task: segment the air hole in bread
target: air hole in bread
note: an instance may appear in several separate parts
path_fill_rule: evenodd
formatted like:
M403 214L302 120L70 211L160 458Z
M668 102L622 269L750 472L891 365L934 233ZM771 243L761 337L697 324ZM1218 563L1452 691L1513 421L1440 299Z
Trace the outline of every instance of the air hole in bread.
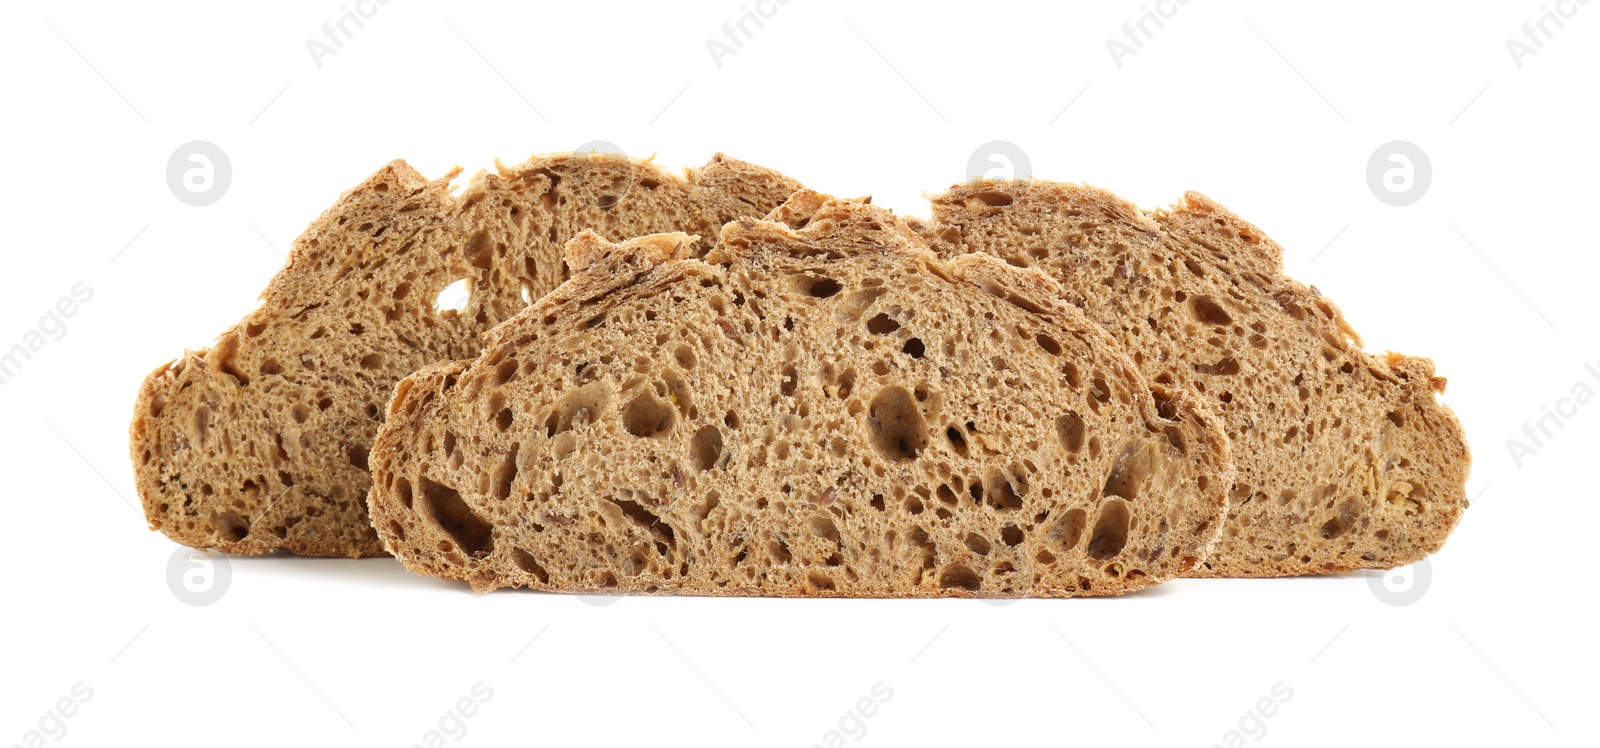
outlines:
M815 298L828 298L837 294L842 288L840 283L830 278L802 273L794 277L795 287L800 292Z
M1014 200L1010 194L997 191L982 191L974 194L967 199L967 208L976 210L979 205L987 207L1001 207L1013 204Z
M791 365L786 365L782 370L782 377L780 385L780 391L783 396L788 397L794 396L798 385L798 375L795 366Z
M1023 541L1025 536L1024 531L1014 524L1004 526L1001 531L1001 539L1007 546L1012 547L1020 545Z
M997 510L1014 510L1022 508L1022 499L1011 478L1001 471L991 470L985 479L986 487L984 494L985 502ZM1026 491L1026 485L1023 481L1023 490Z
M839 377L836 396L840 399L848 399L853 390L857 376L856 370L852 367L846 369Z
M968 447L967 442L964 436L958 428L954 426L949 426L946 431L946 436L953 450L959 455L964 457L968 455Z
M1232 323L1232 318L1221 304L1211 296L1205 295L1193 296L1189 301L1190 306L1196 318L1201 322L1205 324L1220 326L1225 326Z
M688 371L693 370L697 363L697 359L693 349L687 345L681 344L674 350L674 358L680 367Z
M830 519L826 517L813 518L810 522L810 529L812 534L817 537L837 545L840 541L840 534L835 523Z
M872 400L868 409L868 422L872 443L879 453L891 460L911 460L916 458L919 452L927 447L928 439L926 426L912 394L903 387L889 387L880 391Z
M352 445L347 448L347 460L353 466L361 470L365 471L369 470L369 448L358 445Z
M602 210L611 210L619 201L620 197L612 195L603 195L597 199L597 206Z
M715 425L707 425L698 430L691 440L690 449L691 461L699 471L705 471L710 469L721 455L723 447L723 439L720 431Z
M611 502L621 509L624 516L631 520L656 538L656 551L663 556L668 555L668 549L675 546L675 533L670 525L662 521L659 517L636 502L619 499L615 499Z
M542 584L549 584L549 575L542 565L530 554L519 548L513 548L513 559L517 566L525 572L533 576Z
M611 398L611 392L603 381L589 384L566 395L557 406L548 415L545 422L547 439L561 433L585 426L595 421Z
M978 591L981 587L981 578L969 568L960 564L952 564L942 571L939 578L940 587L948 589L962 589L970 591Z
M1125 546L1130 527L1130 517L1127 503L1117 498L1111 498L1106 500L1095 523L1086 551L1090 558L1097 560L1107 560L1116 556Z
M989 541L976 533L968 533L964 541L967 548L974 553L981 556L986 556L991 552L992 545Z
M423 506L427 517L449 536L462 551L476 558L492 553L492 527L474 513L455 489L422 476L420 480Z
M1321 537L1326 540L1335 539L1343 535L1353 528L1356 523L1360 508L1354 500L1348 500L1339 506L1339 515L1324 523L1320 529Z
M781 538L775 538L769 545L769 554L776 565L788 565L793 559L793 554L786 542Z
M907 340L902 348L902 352L905 353L915 359L922 359L925 353L925 345L921 339L913 337Z
M1126 446L1119 456L1108 476L1101 495L1107 497L1117 496L1132 501L1140 497L1156 467L1155 463L1157 458L1152 444L1142 441Z
M1090 405L1098 410L1098 405L1109 402L1111 394L1111 390L1105 379L1101 376L1097 375L1092 380L1092 387Z
M852 320L857 319L880 297L886 293L885 289L880 286L871 285L876 279L867 279L861 284L867 287L847 295L842 312L847 318Z
M512 487L518 474L518 470L516 462L520 445L514 443L507 454L503 457L493 476L493 494L496 498L504 500L510 497Z
M495 368L493 383L496 385L503 385L511 381L516 375L518 371L518 361L514 358L509 358L499 363Z
M1035 337L1036 342L1040 345L1040 347L1053 356L1057 356L1061 355L1062 349L1059 343L1049 336L1039 332Z
M217 534L227 542L236 543L243 541L249 534L250 526L241 516L233 512L223 512L212 516L212 525Z
M655 395L653 391L645 390L637 395L624 406L621 415L625 430L634 436L644 438L658 437L670 432L675 423L676 415L672 407Z
M369 370L381 369L385 361L384 355L380 353L371 353L361 358L360 363L361 368Z
M1240 366L1237 360L1232 356L1228 356L1213 364L1205 364L1195 363L1191 365L1196 372L1204 374L1218 376L1231 376L1240 373Z
M463 249L463 256L473 266L486 271L491 267L494 256L494 242L487 229L483 229L478 231L471 236Z
M1070 411L1057 419L1057 435L1062 445L1068 453L1074 455L1081 451L1084 443L1085 427L1085 420L1075 412Z
M882 335L892 333L900 328L900 324L886 313L880 313L869 319L866 325L870 333Z
M1074 389L1078 389L1082 383L1081 376L1078 369L1075 364L1069 361L1063 365L1063 373L1066 378L1067 383Z
M470 292L468 286L468 279L462 278L446 286L436 297L434 306L436 314L447 316L446 312L459 313L467 307L470 297Z
M1164 429L1164 433L1171 448L1176 451L1179 456L1188 457L1188 448L1187 441L1181 430L1174 426L1169 426Z

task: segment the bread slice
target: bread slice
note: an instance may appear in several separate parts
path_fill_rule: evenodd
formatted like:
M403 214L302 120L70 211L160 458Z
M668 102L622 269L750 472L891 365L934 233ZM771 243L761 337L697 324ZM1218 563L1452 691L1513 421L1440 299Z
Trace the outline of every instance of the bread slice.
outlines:
M1192 573L1201 576L1280 576L1394 567L1416 561L1439 549L1467 506L1465 486L1470 460L1461 425L1437 397L1446 387L1430 360L1391 353L1379 358L1361 351L1360 339L1331 300L1283 275L1281 247L1255 227L1204 196L1191 192L1173 209L1145 212L1101 189L1060 183L978 180L933 198L932 220L916 227L943 257L982 251L1019 266L1042 268L1063 284L1072 302L1114 335L1151 379L1202 395L1230 435L1238 471L1223 536L1212 558Z
M1181 574L1202 559L1217 534L1231 472L1226 440L1191 395L1149 384L1103 332L1063 302L1053 280L982 255L941 262L889 212L873 206L800 194L817 203L800 228L749 218L728 225L707 260L688 259L692 236L649 235L618 246L584 233L565 249L574 277L491 334L480 358L428 366L399 384L373 451L372 517L386 548L415 571L488 589L515 585L550 591L792 596L999 597L1121 594Z
M402 161L392 162L340 198L295 241L287 263L264 291L260 307L221 335L213 348L194 351L153 371L140 389L130 430L136 481L149 524L181 544L239 553L282 551L321 556L363 556L383 553L366 513L369 449L395 382L426 364L477 355L482 334L560 284L566 274L560 248L585 228L613 238L675 230L709 234L732 218L767 213L800 187L793 179L719 154L705 166L678 177L646 162L601 153L536 156L521 165L480 174L456 197L448 185L459 169L438 180L428 181ZM463 278L471 289L465 310L436 309L435 300L448 285Z

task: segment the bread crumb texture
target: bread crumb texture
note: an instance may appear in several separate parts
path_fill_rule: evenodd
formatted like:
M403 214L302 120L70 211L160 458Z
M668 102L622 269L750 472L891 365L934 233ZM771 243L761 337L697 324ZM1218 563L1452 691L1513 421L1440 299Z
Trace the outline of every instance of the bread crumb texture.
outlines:
M721 225L738 217L764 215L800 187L784 175L721 155L680 177L647 162L602 153L536 156L518 166L480 173L455 196L446 178L429 182L401 160L391 163L348 192L295 241L286 265L264 291L260 307L222 334L213 348L192 351L150 373L139 392L130 429L131 456L143 507L151 527L186 545L238 553L282 551L321 556L364 556L384 553L366 512L370 447L395 382L425 365L477 355L482 335L561 283L568 273L561 248L583 229L616 239L675 230L714 239ZM443 291L463 282L464 308L457 310ZM685 252L703 252L711 242L686 240Z
M702 259L684 234L646 236L618 245L586 232L566 247L574 277L491 333L478 358L431 365L400 382L372 452L371 517L386 548L417 572L469 583L479 591L508 586L567 592L804 596L1001 597L1121 594L1182 574L1204 559L1220 531L1232 470L1226 438L1197 397L1147 380L1099 327L1061 300L1061 288L1047 276L980 254L941 261L906 225L879 207L802 192L767 220L743 219L726 225L719 245Z
M1174 208L1146 212L1098 188L1041 181L975 180L934 198L930 221L908 221L941 257L973 252L995 256L1016 267L1042 270L1063 285L1067 298L1112 335L1153 382L1192 391L1206 402L1230 436L1238 474L1229 487L1230 507L1216 553L1190 573L1196 576L1275 576L1339 572L1410 564L1439 549L1465 509L1470 455L1458 420L1438 399L1446 380L1435 375L1432 360L1391 353L1381 357L1362 352L1360 339L1330 299L1283 275L1281 247L1255 227L1199 193L1190 193Z

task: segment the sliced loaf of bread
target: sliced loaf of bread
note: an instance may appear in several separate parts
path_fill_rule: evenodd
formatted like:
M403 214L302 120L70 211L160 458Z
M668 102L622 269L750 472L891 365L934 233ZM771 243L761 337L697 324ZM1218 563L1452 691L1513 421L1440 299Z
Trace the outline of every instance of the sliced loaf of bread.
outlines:
M615 239L669 230L712 235L720 226L736 217L765 215L800 186L784 175L721 155L680 177L649 163L606 154L536 156L521 165L478 175L456 196L448 185L459 169L439 180L427 180L402 161L394 161L346 193L295 241L287 263L263 293L261 306L222 334L213 348L194 351L153 371L140 388L130 429L131 457L148 523L182 544L239 553L282 551L321 556L359 556L383 553L367 516L368 452L395 382L426 364L477 355L481 335L560 284L566 275L561 248L583 229ZM465 279L470 295L463 310L436 307L442 290Z
M1237 469L1225 530L1212 558L1191 573L1203 576L1280 576L1394 567L1418 560L1439 549L1467 506L1465 487L1470 458L1461 427L1451 411L1437 400L1445 385L1430 360L1392 353L1379 357L1362 352L1360 339L1330 299L1284 275L1281 247L1255 227L1202 195L1190 193L1173 209L1145 212L1101 189L1049 182L976 180L933 198L931 221L911 223L936 251L947 258L970 252L992 254L1015 266L1044 269L1064 286L1070 300L1113 335L1154 382L1191 390L1207 401L1231 437Z
M798 596L993 597L1121 594L1184 573L1204 558L1218 531L1232 472L1226 440L1195 397L1148 382L1103 331L1061 300L1056 282L981 254L942 261L887 210L804 192L773 215L791 223L743 219L724 227L719 245L703 260L691 259L692 236L652 235L616 245L584 233L565 248L573 278L493 332L478 359L432 365L400 382L372 451L371 517L387 549L416 572L469 583L479 591L511 586L566 592Z

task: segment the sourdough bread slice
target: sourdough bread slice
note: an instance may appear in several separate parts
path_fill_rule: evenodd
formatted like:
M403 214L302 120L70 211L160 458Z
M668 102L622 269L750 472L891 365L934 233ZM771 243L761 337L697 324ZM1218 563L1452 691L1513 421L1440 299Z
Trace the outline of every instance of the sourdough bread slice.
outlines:
M1362 352L1360 339L1330 299L1283 275L1281 247L1256 228L1202 195L1190 193L1173 209L1145 212L1101 189L1059 183L978 180L932 198L932 220L915 227L942 256L986 252L1017 266L1042 268L1063 284L1070 300L1114 335L1153 381L1194 391L1217 413L1232 441L1237 470L1226 527L1213 556L1192 573L1199 576L1276 576L1387 568L1414 562L1439 549L1467 506L1465 485L1471 459L1458 420L1436 397L1446 386L1430 360L1391 353L1379 358Z
M480 358L428 366L399 384L372 454L371 516L386 548L416 572L470 583L478 591L518 585L550 591L792 596L1000 597L1121 594L1185 572L1205 556L1218 531L1231 472L1226 439L1192 395L1149 384L1104 332L1063 302L1053 280L982 255L940 261L887 210L803 193L795 201L812 200L800 228L749 218L730 223L706 260L688 259L691 236L649 235L618 246L584 233L566 247L572 279L490 334Z
M460 170L430 182L400 160L391 163L345 194L295 241L287 263L264 291L260 307L220 336L214 348L192 351L152 372L140 389L130 430L136 481L148 522L179 543L245 554L284 550L306 555L359 556L383 553L366 513L368 451L395 382L426 364L477 355L481 334L557 286L567 274L560 249L585 228L613 238L676 230L709 234L732 218L769 212L800 185L775 172L718 154L705 166L677 177L648 162L603 154L537 156L515 167L479 174L455 197L448 184ZM464 310L436 309L435 300L453 282L464 279L471 292Z

